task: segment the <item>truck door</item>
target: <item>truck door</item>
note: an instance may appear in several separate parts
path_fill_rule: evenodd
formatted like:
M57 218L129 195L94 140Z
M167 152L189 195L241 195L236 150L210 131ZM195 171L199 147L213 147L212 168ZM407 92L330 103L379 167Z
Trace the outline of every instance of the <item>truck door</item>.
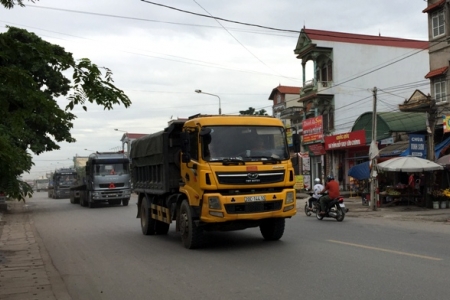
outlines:
M199 150L199 142L198 129L189 132L189 140L190 148L189 146L190 161L182 164L181 169L182 174L181 175L182 179L185 184L183 188L189 197L189 201L191 206L198 206L202 197L203 193L202 189L200 187L200 180L198 172Z

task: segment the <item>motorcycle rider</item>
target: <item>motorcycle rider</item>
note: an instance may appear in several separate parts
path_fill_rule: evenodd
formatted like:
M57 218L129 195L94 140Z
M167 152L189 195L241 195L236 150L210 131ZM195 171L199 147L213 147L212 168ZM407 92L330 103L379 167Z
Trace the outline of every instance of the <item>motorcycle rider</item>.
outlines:
M328 194L321 197L320 200L321 210L319 214L321 215L325 215L326 213L326 208L329 202L330 202L334 199L340 196L339 185L337 181L335 181L333 175L328 175L327 178L327 182L324 189L320 192L323 193L327 191L328 191Z
M311 211L312 209L312 202L315 201L319 201L321 194L320 194L324 187L321 183L321 179L317 178L314 180L315 184L313 188L313 194L309 200L308 201L309 210Z

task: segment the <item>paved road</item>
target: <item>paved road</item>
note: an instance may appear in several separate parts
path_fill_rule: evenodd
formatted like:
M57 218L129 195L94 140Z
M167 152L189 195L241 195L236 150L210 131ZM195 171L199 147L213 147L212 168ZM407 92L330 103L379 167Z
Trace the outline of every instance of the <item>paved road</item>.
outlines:
M332 220L319 221L312 217L306 217L301 210L295 217L288 221L285 234L281 241L272 243L264 242L257 228L234 232L208 234L209 242L203 250L187 250L182 247L179 236L172 227L167 236L142 236L136 217L135 199L126 207L119 206L90 209L70 204L67 199L54 200L45 198L44 193L40 193L28 203L33 216L31 224L42 241L54 267L59 273L72 299L257 299L333 298L338 299L448 299L447 281L450 276L448 243L450 227L442 222L411 222L380 216L362 217L362 212L350 213L342 224ZM300 209L304 201L298 201Z

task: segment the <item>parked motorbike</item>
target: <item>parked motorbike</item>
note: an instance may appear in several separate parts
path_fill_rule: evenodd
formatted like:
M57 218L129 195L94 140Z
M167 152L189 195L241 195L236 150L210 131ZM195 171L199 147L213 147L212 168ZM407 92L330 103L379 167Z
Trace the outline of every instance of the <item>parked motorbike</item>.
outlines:
M342 222L344 220L346 212L348 212L348 210L345 206L344 202L344 198L342 196L338 196L340 197L334 199L328 203L324 216L320 214L320 209L316 209L316 217L318 220L322 220L324 218L333 218L337 220L338 222Z

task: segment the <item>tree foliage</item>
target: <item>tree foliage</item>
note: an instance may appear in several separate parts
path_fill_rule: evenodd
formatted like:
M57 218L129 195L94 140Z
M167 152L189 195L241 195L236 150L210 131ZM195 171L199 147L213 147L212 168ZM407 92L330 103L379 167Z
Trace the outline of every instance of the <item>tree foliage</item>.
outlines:
M239 111L240 115L255 115L266 116L268 115L265 109L262 109L258 111L256 111L256 109L252 107L248 107L250 108L246 110Z
M0 0L0 4L2 4L5 8L10 9L11 9L16 5L18 5L22 7L26 5L24 5L24 0ZM28 1L33 3L39 0L28 0Z
M31 193L31 187L19 180L19 176L25 172L29 172L33 164L30 152L37 154L59 149L58 142L75 142L71 135L70 130L73 126L72 121L77 117L71 112L76 105L81 105L86 110L86 102L94 103L110 110L113 106L122 104L127 108L132 103L123 91L114 86L111 70L98 67L88 59L74 60L72 54L65 51L62 47L46 42L36 35L25 30L13 27L8 27L8 31L0 35L0 191L4 191L8 196L20 199ZM67 97L68 103L65 109L61 109L55 99L60 97ZM15 1L0 0L2 4L6 7L5 3L15 3ZM72 79L64 76L72 71ZM23 5L21 1L16 1L18 5Z

